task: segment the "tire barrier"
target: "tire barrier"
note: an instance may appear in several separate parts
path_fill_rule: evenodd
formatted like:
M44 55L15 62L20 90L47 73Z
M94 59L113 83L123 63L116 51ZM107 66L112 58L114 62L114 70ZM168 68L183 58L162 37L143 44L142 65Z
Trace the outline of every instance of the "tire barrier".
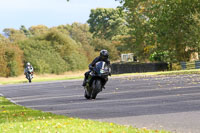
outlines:
M180 64L183 70L196 69L200 69L200 61L194 61L192 62L180 62Z

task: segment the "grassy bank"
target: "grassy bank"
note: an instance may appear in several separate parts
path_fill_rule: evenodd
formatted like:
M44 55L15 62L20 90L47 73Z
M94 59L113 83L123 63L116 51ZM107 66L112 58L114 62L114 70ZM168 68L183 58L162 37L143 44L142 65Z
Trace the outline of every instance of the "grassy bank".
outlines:
M64 80L79 79L83 79L84 75L83 77L85 71L80 71L78 72L68 72L62 75L52 75L48 74L40 75L34 75L33 83L34 82L40 82L49 81ZM127 76L145 76L152 75L150 76L157 75L173 75L190 74L200 74L200 70L198 69L193 69L191 70L185 70L173 71L155 72L136 73L132 73L120 74L112 75L112 77ZM5 78L0 78L0 84L9 84L24 83L28 83L28 81L25 77L24 75L23 75L19 77Z
M33 133L39 132L46 133L50 132L51 133L101 133L168 133L167 131L149 130L145 128L144 129L140 129L134 128L130 126L125 126L117 125L113 123L107 123L89 120L85 120L77 118L73 118L60 115L56 115L51 113L38 111L39 110L34 110L26 108L22 106L16 105L12 103L3 97L0 97L0 132L7 133L19 133L17 132L24 133L30 133L35 132Z
M191 70L185 70L171 71L166 71L156 72L152 72L138 73L133 73L119 74L113 76L145 76L152 75L150 76L157 75L177 75L192 74L200 74L200 69L193 69Z
M83 76L85 71L80 71L76 72L67 72L61 75L46 74L40 75L34 74L34 78L31 80L34 82L40 82L49 81L64 80L80 79L83 79ZM24 83L28 83L28 80L24 77L26 76L22 75L18 77L14 77L4 78L0 77L0 84L4 85L5 84L9 84Z

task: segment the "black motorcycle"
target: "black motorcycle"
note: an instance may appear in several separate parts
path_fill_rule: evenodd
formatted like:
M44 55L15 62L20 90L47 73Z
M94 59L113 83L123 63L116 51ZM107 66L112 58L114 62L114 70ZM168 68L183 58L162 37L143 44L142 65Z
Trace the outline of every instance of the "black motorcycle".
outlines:
M110 76L111 71L110 67L106 64L107 63L103 61L99 61L99 63L98 61L93 69L93 71L91 71L88 77L88 78L85 88L84 86L85 92L85 94L84 95L86 99L95 99L98 93L102 91L103 86L102 86L108 79L109 74Z

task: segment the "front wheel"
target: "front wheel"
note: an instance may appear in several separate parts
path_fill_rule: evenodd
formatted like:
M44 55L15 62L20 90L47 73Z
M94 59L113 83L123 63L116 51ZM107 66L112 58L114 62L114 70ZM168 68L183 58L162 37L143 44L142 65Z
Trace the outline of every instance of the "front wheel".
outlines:
M91 97L92 99L96 99L97 94L102 90L102 85L101 80L97 79L98 80L94 80L92 86L93 89Z
M89 97L87 93L85 89L84 97L87 99L90 99L90 95Z
M30 84L31 82L31 75L29 73L28 78Z

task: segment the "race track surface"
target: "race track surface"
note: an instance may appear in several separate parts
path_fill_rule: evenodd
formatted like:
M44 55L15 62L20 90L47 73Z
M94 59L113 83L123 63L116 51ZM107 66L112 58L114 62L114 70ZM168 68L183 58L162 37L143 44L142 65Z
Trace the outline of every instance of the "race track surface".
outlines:
M162 76L138 76L140 77L132 76L133 77L110 78L106 86L106 89L99 93L96 100L86 100L83 95L84 91L81 85L83 81L79 80L74 80L38 83L31 83L1 86L0 87L0 93L14 102L21 105L31 108L59 114L87 119L92 119L100 121L112 122L125 125L131 125L140 128L145 127L151 129L165 129L173 132L184 133L200 133L200 75L184 75Z

